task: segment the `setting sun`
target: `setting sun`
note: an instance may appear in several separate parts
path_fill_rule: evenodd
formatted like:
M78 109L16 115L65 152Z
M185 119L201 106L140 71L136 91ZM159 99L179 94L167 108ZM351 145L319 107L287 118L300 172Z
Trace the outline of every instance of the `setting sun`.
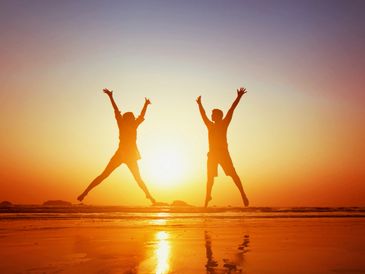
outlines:
M178 143L173 143L165 144L161 143L152 147L147 151L144 151L145 171L146 176L155 184L160 186L164 186L178 183L183 177L186 173L187 165L187 157L185 153L183 145Z
M210 274L214 273L287 274L365 274L365 28L365 0L231 1L215 0L190 1L142 0L89 1L0 0L0 83L0 237L0 273L61 273Z

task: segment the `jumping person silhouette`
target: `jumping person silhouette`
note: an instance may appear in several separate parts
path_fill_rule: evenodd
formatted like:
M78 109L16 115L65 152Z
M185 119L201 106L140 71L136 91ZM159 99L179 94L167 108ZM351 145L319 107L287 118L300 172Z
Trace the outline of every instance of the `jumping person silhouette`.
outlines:
M147 198L155 205L155 199L152 197L140 175L139 167L137 161L141 158L136 143L138 126L144 121L144 117L148 106L151 103L149 99L145 98L145 102L142 110L137 120L132 112L127 112L122 115L115 102L113 96L113 92L105 88L103 89L104 93L108 95L113 107L119 130L119 147L109 162L105 169L99 176L95 178L85 190L77 199L81 202L89 192L106 178L119 166L124 163L127 165L138 185L144 192Z
M237 92L237 97L224 118L223 117L223 112L219 109L213 109L211 117L212 121L209 120L201 102L201 96L198 97L196 101L198 104L200 113L205 124L208 130L209 148L207 164L207 187L206 192L205 207L207 207L209 202L212 198L211 193L214 181L214 177L218 176L218 164L221 165L226 175L230 176L239 190L244 204L246 206L250 205L248 199L243 189L241 181L234 167L228 150L227 135L227 130L232 118L234 111L243 95L247 92L245 88L240 88Z

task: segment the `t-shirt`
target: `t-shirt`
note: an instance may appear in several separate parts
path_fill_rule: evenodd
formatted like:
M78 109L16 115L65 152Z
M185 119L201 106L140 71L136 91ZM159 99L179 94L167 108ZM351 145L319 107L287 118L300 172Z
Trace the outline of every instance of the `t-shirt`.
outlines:
M209 152L213 153L217 153L228 150L227 136L227 132L228 126L230 121L228 119L224 119L220 121L215 123L211 122L207 125L208 130L209 148Z
M122 150L126 157L131 160L137 160L141 158L138 150L136 142L137 140L137 129L140 124L144 121L144 118L140 117L133 121L130 121L126 122L123 118L121 114L119 112L119 116L116 112L116 117L118 125L119 131L119 150Z

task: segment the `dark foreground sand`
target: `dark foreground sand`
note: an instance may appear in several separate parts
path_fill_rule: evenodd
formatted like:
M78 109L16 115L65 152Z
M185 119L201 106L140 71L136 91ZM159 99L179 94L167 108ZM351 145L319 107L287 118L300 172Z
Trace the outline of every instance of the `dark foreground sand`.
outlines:
M270 273L365 273L365 217L359 217L297 217L249 218L225 215L204 217L204 214L191 217L168 213L154 214L155 218L144 218L142 212L138 218L132 217L106 219L96 216L92 218L48 218L44 215L28 218L5 218L0 216L0 273L255 273L259 274Z

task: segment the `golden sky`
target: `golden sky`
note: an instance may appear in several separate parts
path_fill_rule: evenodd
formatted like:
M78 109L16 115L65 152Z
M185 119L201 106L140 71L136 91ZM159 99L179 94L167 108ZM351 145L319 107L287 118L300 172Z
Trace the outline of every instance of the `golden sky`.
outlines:
M363 3L359 1L307 1L301 4L286 1L270 2L240 1L182 1L176 4L169 1L151 1L81 2L65 1L58 3L40 1L24 2L2 1L0 5L0 29L2 33L0 79L0 150L0 200L9 200L15 203L41 203L52 198L76 202L77 196L103 169L118 146L118 130L110 103L101 90L105 87L114 90L115 99L121 110L139 112L146 96L153 101L138 132L138 143L142 157L139 162L143 178L157 200L167 202L182 200L195 205L202 205L205 196L207 133L194 99L200 94L208 115L213 108L228 109L236 95L236 88L243 86L248 90L235 112L228 134L231 156L253 206L365 206L365 99L364 86L365 52ZM94 204L148 205L147 201L126 167L122 166L90 193L84 202ZM239 193L230 179L220 170L213 189L213 205L241 205Z

